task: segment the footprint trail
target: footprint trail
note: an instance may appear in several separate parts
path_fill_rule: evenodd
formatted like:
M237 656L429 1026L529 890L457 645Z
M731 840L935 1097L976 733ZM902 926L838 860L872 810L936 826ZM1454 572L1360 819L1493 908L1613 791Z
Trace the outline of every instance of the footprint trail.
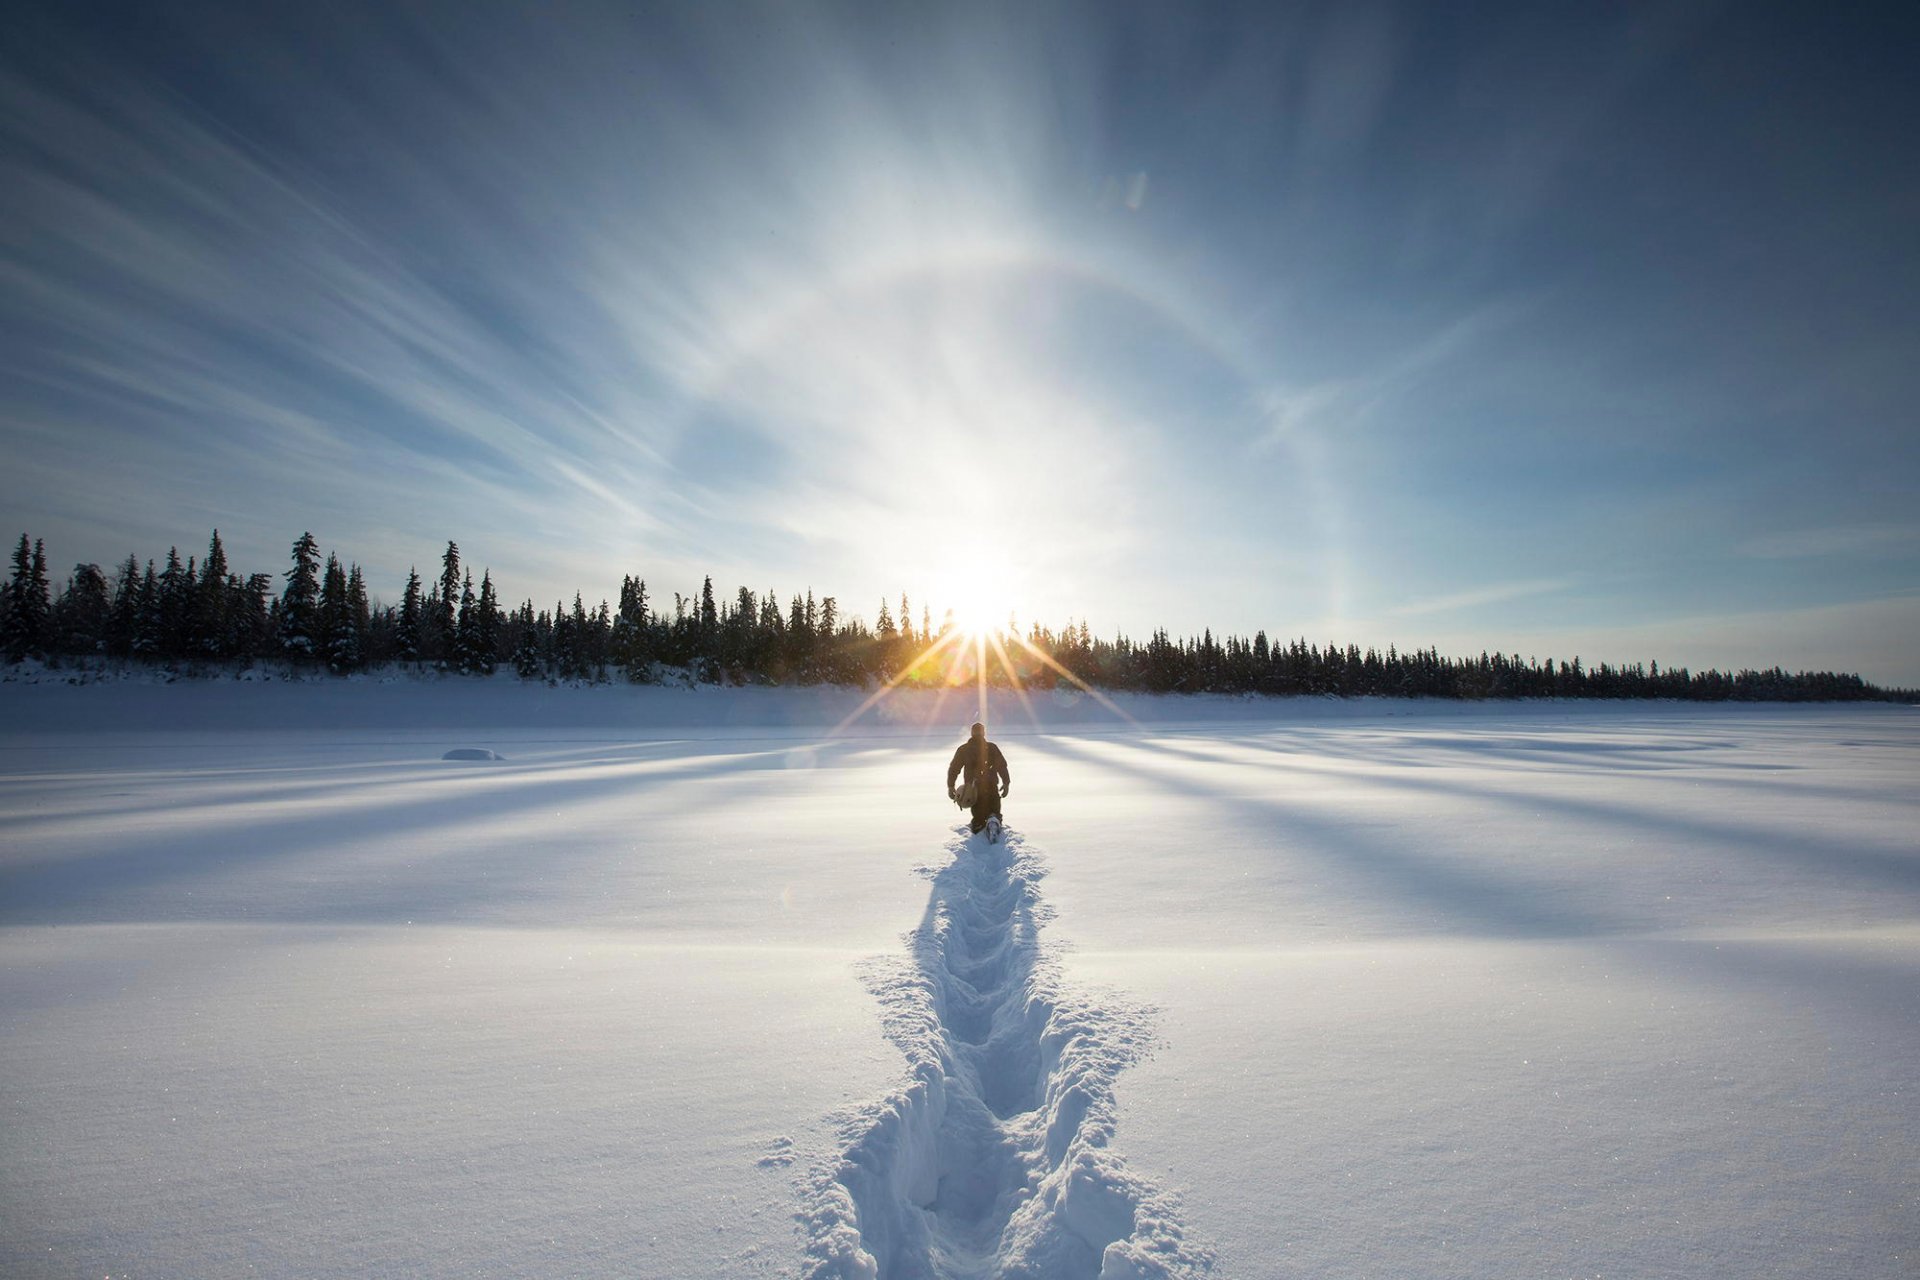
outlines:
M1060 1280L1133 1280L1204 1275L1212 1255L1185 1237L1172 1198L1130 1173L1109 1145L1115 1126L1114 1080L1151 1042L1146 1013L1111 997L1067 992L1040 932L1050 913L1037 889L1044 861L1013 831L995 845L963 831L947 847L952 860L934 876L926 913L909 938L909 956L874 968L870 975L888 1034L907 1058L910 1077L900 1089L846 1116L839 1158L816 1176L804 1220L809 1280L971 1280L997 1277Z

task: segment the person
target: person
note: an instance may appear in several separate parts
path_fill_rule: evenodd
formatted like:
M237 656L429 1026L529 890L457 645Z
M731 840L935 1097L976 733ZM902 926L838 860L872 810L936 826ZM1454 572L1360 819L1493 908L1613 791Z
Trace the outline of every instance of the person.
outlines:
M1001 819L1001 801L1010 789L1010 775L1006 761L999 747L987 739L985 724L976 722L972 725L969 739L956 749L947 772L947 790L950 799L971 810L971 830L977 834L987 827L990 819ZM964 786L956 788L956 778L964 777Z

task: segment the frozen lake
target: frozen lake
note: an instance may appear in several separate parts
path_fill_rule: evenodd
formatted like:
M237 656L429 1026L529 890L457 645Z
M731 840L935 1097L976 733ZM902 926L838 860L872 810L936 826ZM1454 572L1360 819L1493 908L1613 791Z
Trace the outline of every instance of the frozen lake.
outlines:
M859 696L838 692L547 690L500 683L0 687L0 1270L11 1276L991 1276L1441 1277L1914 1275L1920 1266L1920 717L1914 708L1122 700L1131 724L1086 701L996 699L990 718L1012 768L1011 840L992 848L956 835L942 773L974 712L968 697L909 696L834 733Z

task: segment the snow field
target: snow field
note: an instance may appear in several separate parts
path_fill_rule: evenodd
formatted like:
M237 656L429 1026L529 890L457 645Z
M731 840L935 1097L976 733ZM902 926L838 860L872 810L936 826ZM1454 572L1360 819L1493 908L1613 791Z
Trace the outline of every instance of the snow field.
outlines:
M1049 831L1049 897L1081 945L1062 959L1069 981L1115 985L1160 1008L1157 1050L1118 1082L1118 1127L1132 1169L1182 1191L1187 1230L1217 1247L1221 1274L1287 1277L1340 1275L1903 1276L1920 1251L1920 757L1911 719L1810 709L1777 715L1685 717L1625 707L1607 721L1551 727L1469 714L1448 725L1242 728L1053 737L1030 746L1064 767L1018 816ZM1166 856L1119 858L1087 829L1088 808L1110 826L1152 835ZM1053 809L1073 795L1074 823Z
M966 698L909 698L836 735L858 699L831 691L546 690L436 685L0 687L0 1271L8 1275L951 1276L1237 1276L1911 1276L1920 1229L1920 724L1911 708L1584 707L1122 699L1133 725L1065 699L995 701L989 717L1013 767L1012 841L989 849L951 838L940 773L974 708Z
M791 1148L830 1141L817 1116L886 1087L899 1067L869 1011L820 999L845 981L853 956L827 951L653 945L620 931L169 924L0 931L6 1033L0 1059L6 1107L0 1271L10 1276L460 1275L764 1275L792 1261Z

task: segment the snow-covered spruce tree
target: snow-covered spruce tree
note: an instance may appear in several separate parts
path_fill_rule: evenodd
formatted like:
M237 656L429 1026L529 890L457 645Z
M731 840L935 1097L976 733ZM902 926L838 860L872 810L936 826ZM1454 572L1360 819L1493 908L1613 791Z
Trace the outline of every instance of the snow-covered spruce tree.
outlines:
M752 591L743 586L737 589L736 598L722 625L722 647L723 661L732 679L741 679L757 665L759 659L757 625L759 615L758 602Z
M457 668L458 619L457 614L461 583L460 553L456 543L450 540L443 556L443 568L436 589L431 612L432 622L429 658L443 671Z
M78 655L93 655L105 652L111 613L111 604L107 578L97 564L77 564L53 609L53 630L56 645L61 652Z
M519 610L516 625L517 636L512 663L521 679L533 679L543 675L543 666L541 636L532 605L528 599Z
M574 679L578 668L577 646L575 629L563 603L557 601L553 612L547 658L547 667L550 678Z
M107 652L115 656L124 657L134 653L134 639L138 629L139 603L141 578L139 564L135 556L130 554L117 571L113 592L112 607L107 636Z
M311 532L304 532L292 547L293 568L286 572L287 585L280 599L279 639L284 655L297 662L315 661L321 657L322 634L319 629L319 598L320 592L318 546Z
M804 671L812 644L809 607L799 594L794 594L791 599L784 637L783 661L781 676L783 681L796 678Z
M562 664L562 673L565 678L579 680L589 678L592 665L592 643L589 635L590 619L585 610L582 595L576 591L575 599L567 618L567 632L570 641L566 657Z
M772 673L780 664L784 643L784 611L776 592L771 590L756 597L756 616L750 628L751 669L759 683L773 683Z
M703 656L713 656L716 651L718 632L718 618L712 579L709 575L704 578L700 599L698 624Z
M222 654L229 659L245 659L251 656L243 647L249 603L248 579L235 572L229 572L222 588L222 626L220 642Z
M605 683L609 680L608 668L612 630L612 612L609 603L603 598L596 609L589 617L589 653L591 676L596 682Z
M475 667L474 630L476 623L476 598L469 569L462 582L458 608L455 619L455 637L451 655L451 668L463 674L471 674Z
M13 554L11 574L0 596L0 648L9 662L19 662L41 651L41 645L31 621L32 568L33 562L32 545L27 534L23 532Z
M497 666L501 641L501 617L497 596L490 577L490 570L483 568L483 577L475 615L472 647L474 674L491 675Z
M228 564L217 527L212 532L207 556L200 566L198 581L194 584L189 610L188 638L190 651L196 656L217 659L228 656L230 650L228 617L229 609Z
M27 591L23 604L28 626L43 650L50 648L53 641L49 581L43 540L35 538Z
M350 670L358 662L347 601L347 581L345 572L335 555L330 553L323 573L316 634L329 670L337 674Z
M643 683L651 679L651 665L654 658L645 580L629 575L623 578L619 610L614 622L613 658L630 682Z
M272 575L263 572L249 575L242 584L235 608L233 638L234 655L248 661L268 654L273 648L275 632L275 613L279 602L274 599Z
M159 657L162 629L159 585L153 561L149 559L146 564L139 588L136 610L136 623L132 644L133 653L150 660Z
M362 570L356 562L348 570L346 589L346 612L354 643L354 666L364 666L370 658L373 624L370 602Z
M193 573L180 559L176 547L170 547L165 567L158 578L159 633L155 653L165 661L172 662L187 655L187 634L194 586Z
M396 655L403 663L416 663L420 660L424 602L422 596L421 581L415 568L410 566L408 579L399 612L396 629Z
M838 634L838 614L836 597L826 595L820 602L817 637L814 660L816 670L820 678L829 682L837 682L844 677L840 667L840 638Z

